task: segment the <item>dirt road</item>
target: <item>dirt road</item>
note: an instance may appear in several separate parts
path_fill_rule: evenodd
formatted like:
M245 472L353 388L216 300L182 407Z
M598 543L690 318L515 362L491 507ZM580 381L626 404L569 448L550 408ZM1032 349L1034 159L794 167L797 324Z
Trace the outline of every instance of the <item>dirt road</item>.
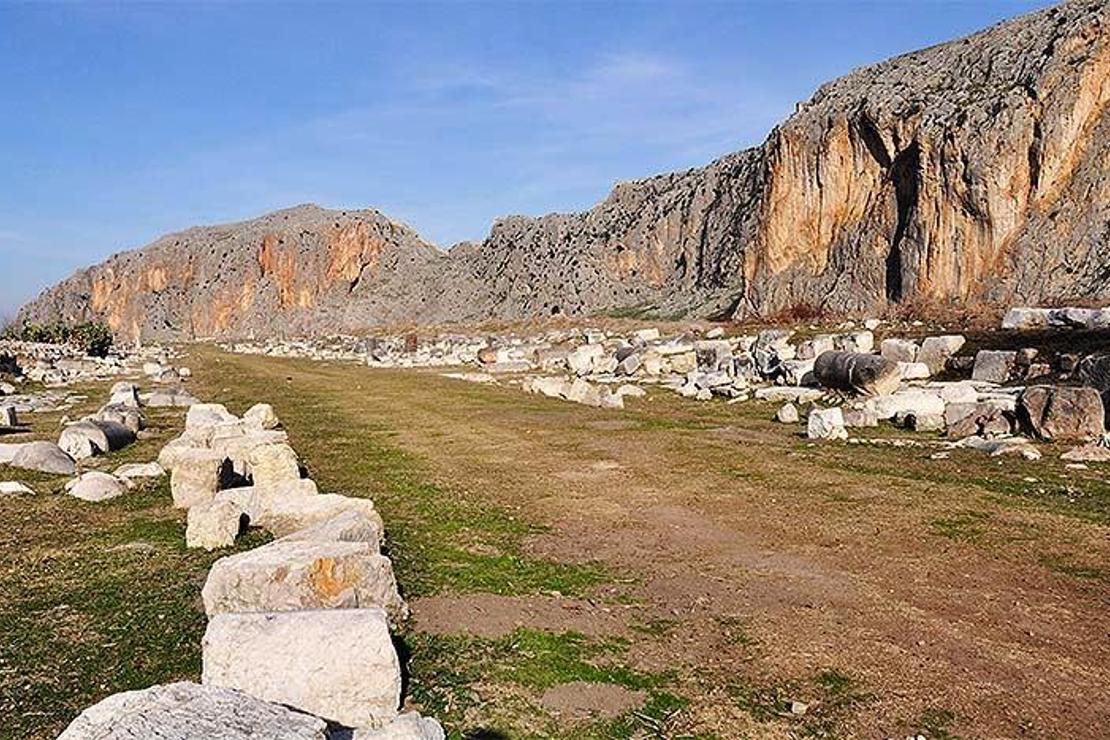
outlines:
M372 495L390 523L401 583L412 592L414 656L425 640L448 660L522 629L621 641L620 663L674 699L674 708L652 714L632 734L744 736L836 735L840 736L1103 737L1110 728L1110 541L1103 474L1065 469L1050 453L1042 463L988 459L968 450L934 461L930 449L807 444L793 429L769 421L775 408L762 404L691 403L660 391L622 411L603 411L523 394L518 388L479 386L430 374L208 353L198 361L200 386L210 400L273 402L321 486ZM415 697L436 696L458 731L496 727L501 734L571 732L559 705L544 702L542 681L516 681L493 662L484 671L457 680L463 699L446 695L414 664ZM505 558L535 564L574 564L590 577L563 573L566 593L550 586L553 576L527 581L532 567L495 565ZM552 711L554 724L537 724L503 708L515 702ZM428 563L466 576L437 581ZM456 506L467 507L465 521L450 527ZM588 716L606 717L607 706L585 707ZM528 526L512 537L502 520ZM477 637L464 645L452 637L463 631ZM434 510L415 503L436 500Z

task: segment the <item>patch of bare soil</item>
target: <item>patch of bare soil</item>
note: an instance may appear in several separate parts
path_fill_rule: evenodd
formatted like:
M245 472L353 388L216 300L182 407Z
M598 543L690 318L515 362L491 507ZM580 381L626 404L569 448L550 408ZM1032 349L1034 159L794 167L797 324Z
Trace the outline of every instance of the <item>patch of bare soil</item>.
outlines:
M873 698L845 722L862 735L915 731L923 717L940 712L955 717L956 728L973 735L1090 737L1110 714L1110 624L1106 584L1065 577L1040 565L1027 542L956 542L930 533L930 522L971 506L988 512L996 523L1050 541L1086 534L1106 542L1106 530L1045 513L1006 510L974 486L945 486L897 477L898 454L890 454L890 475L860 475L809 458L785 428L732 421L745 430L742 443L702 430L625 431L615 424L599 435L594 422L578 433L571 424L537 426L525 407L516 413L469 415L467 426L449 429L465 456L448 456L402 431L402 442L460 475L494 475L482 461L486 445L514 449L515 466L502 470L488 490L549 520L553 532L532 542L534 553L567 560L598 560L639 576L647 613L688 625L665 641L639 641L634 647L646 669L684 668L728 676L742 665L760 681L788 681L832 669L849 674L871 690ZM739 619L747 624L749 642L735 645L719 637L720 625ZM616 461L621 467L598 476L596 461Z
M567 723L576 723L590 720L614 718L640 706L645 698L644 692L633 691L621 686L613 684L582 682L571 682L548 688L541 697L540 704L557 718Z
M548 630L554 632L574 631L590 636L604 636L625 633L628 613L633 607L594 603L582 600L553 597L511 597L488 594L438 596L415 599L410 605L416 630L434 634L465 633L484 638L494 638L506 635L521 627Z

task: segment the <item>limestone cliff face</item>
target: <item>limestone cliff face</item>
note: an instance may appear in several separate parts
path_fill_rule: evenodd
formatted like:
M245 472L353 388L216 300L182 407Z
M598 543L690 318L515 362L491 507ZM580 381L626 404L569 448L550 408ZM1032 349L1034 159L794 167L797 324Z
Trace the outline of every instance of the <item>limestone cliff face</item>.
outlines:
M240 224L186 231L78 274L24 309L24 319L105 317L124 336L216 336L337 331L400 321L439 322L589 313L650 307L662 314L731 312L744 317L805 305L837 312L875 311L902 302L1037 302L1059 299L1110 299L1110 30L1106 0L1080 0L1007 22L976 35L860 69L823 87L758 148L726 156L706 167L619 185L605 201L584 213L500 219L484 242L441 252L374 211L332 212L304 206Z
M445 257L441 251L419 239L414 232L374 211L329 211L313 206L300 206L241 223L197 228L165 236L141 250L119 254L53 287L22 310L21 319L39 321L59 319L64 321L105 320L122 338L191 338L312 333L327 325L334 331L353 328L347 309L352 293L370 290L399 298L384 305L366 306L367 314L354 323L399 321L415 309L420 296L405 289L405 283L432 271Z
M827 85L773 134L764 147L768 167L756 237L745 249L742 312L759 312L803 302L839 309L865 309L908 300L999 301L1110 297L1108 212L1110 139L1110 37L1105 2L1076 2L1006 23L967 39L934 47L860 70Z
M758 148L727 157L705 168L619 186L605 202L583 214L511 220L497 226L475 260L486 284L494 285L489 312L508 316L541 313L557 305L575 312L652 303L666 313L688 307L711 313L729 298L736 316L767 314L800 305L837 312L879 311L894 303L1036 302L1059 299L1110 299L1110 29L1104 0L1072 3L1010 21L976 35L863 68L823 87Z
M491 317L506 318L560 314L582 314L650 306L668 313L706 304L739 273L742 245L752 237L744 214L755 213L754 186L759 180L761 160L759 149L726 156L707 167L618 185L606 200L585 213L548 215L541 218L511 217L498 221L483 244L459 254L452 250L452 275L469 285L480 285L469 318Z

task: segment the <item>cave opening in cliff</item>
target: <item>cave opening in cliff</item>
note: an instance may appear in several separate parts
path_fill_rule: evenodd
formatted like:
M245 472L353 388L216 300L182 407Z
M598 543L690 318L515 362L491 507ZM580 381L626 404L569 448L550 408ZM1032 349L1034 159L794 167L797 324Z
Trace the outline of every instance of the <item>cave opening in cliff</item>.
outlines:
M920 146L914 141L895 157L890 166L890 177L894 187L897 213L897 221L885 267L885 289L887 301L894 303L900 302L905 296L905 278L903 254L903 244L912 221L916 207L920 188Z

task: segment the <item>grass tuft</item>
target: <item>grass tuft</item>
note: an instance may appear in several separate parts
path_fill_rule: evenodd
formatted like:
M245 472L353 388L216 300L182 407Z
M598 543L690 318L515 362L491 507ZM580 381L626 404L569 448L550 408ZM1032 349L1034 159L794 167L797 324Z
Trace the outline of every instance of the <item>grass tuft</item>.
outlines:
M973 542L979 540L985 532L985 523L990 519L990 515L985 512L967 510L969 511L957 512L950 516L936 519L930 522L930 527L934 533L956 541L962 541Z

